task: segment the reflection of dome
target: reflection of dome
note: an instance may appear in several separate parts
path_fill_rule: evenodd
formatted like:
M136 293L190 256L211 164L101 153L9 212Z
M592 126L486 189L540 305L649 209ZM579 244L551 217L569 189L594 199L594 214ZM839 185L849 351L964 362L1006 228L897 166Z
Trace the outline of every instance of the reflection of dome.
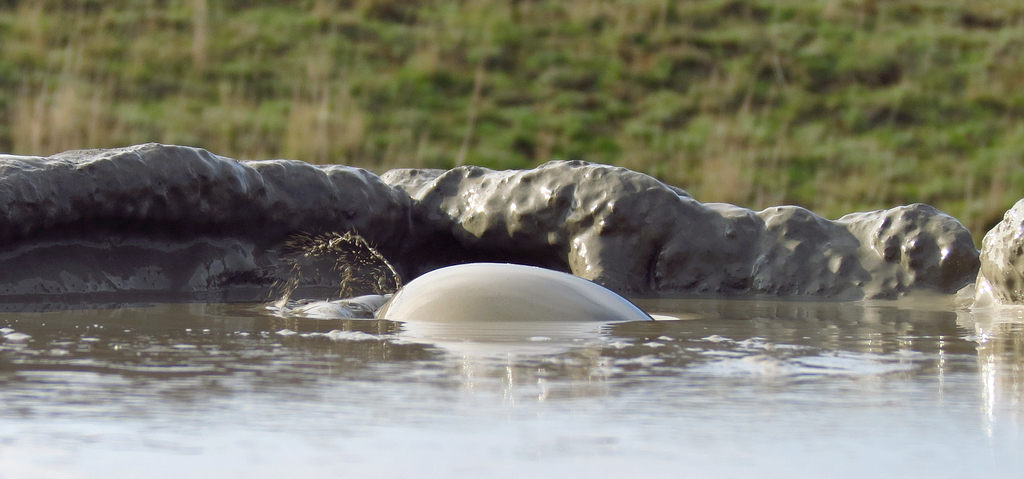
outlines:
M984 413L988 422L989 434L998 422L1006 421L1012 424L1024 426L1024 308L1017 306L996 306L987 308L959 313L958 323L973 330L977 344L977 354Z

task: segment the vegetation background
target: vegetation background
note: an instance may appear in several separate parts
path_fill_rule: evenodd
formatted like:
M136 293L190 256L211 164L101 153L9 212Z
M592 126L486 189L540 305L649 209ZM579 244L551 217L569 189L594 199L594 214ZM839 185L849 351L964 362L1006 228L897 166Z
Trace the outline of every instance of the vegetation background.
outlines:
M277 1L199 0L0 0L0 151L41 156L75 148L111 147L151 141L198 146L222 155L244 159L287 158L362 166L379 172L395 167L447 167L470 163L496 168L525 168L553 159L581 159L625 166L687 189L701 201L724 201L756 209L779 204L797 204L834 218L849 212L924 201L959 218L980 238L1024 192L1024 6L1020 0L307 0Z

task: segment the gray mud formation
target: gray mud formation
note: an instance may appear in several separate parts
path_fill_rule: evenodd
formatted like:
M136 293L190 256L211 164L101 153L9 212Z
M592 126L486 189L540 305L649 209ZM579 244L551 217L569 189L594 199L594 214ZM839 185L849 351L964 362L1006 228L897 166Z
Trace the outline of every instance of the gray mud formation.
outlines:
M268 288L288 272L281 248L295 235L354 231L374 245L406 281L440 266L473 261L514 262L566 271L626 294L712 293L730 295L750 293L839 299L888 298L914 291L952 293L976 279L980 257L967 230L956 219L921 204L849 215L832 222L800 207L784 206L757 212L725 204L702 204L684 192L635 171L581 162L554 161L531 170L495 171L472 166L446 170L393 170L379 177L365 170L343 166L314 166L293 160L237 161L194 148L148 144L121 149L74 151L47 157L0 156L0 302L58 301L68 297L225 301L265 299ZM330 286L330 275L317 275L318 286Z
M981 266L977 280L976 293L976 303L979 307L995 304L1024 304L1024 198L1006 212L1002 220L983 237Z
M382 175L384 181L405 191L413 198L413 241L425 261L410 268L432 269L439 263L502 259L532 263L572 273L627 294L683 293L808 295L838 299L890 298L919 289L950 294L974 280L980 262L970 233L954 218L923 204L849 215L832 222L798 206L780 206L757 212L725 204L702 204L678 188L670 187L648 176L621 168L578 162L553 161L532 170L494 171L477 167L462 167L451 170L393 170Z
M279 245L295 232L358 231L385 254L398 250L409 231L410 198L383 183L378 176L365 170L343 166L316 167L302 162L281 160L241 162L194 148L149 144L120 149L72 151L46 158L0 156L0 297L10 301L36 301L60 295L77 295L206 300L258 299L278 275Z

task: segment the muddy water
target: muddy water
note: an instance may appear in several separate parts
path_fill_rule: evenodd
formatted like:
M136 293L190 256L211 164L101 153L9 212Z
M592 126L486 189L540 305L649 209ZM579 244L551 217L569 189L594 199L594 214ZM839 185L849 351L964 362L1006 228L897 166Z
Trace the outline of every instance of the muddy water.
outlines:
M906 302L834 303L689 300L638 300L647 311L678 317L676 321L602 326L551 323L538 330L507 325L424 329L385 321L282 319L252 304L167 304L77 308L0 316L0 478L61 477L611 477L1019 477L1024 459L1024 318L1013 309L989 314L956 313L946 299Z

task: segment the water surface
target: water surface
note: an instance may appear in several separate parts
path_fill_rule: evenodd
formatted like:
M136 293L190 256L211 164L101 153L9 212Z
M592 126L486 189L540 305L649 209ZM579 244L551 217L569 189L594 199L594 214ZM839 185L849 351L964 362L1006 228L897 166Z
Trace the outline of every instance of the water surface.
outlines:
M651 312L677 316L678 321L600 326L554 323L533 330L512 325L424 329L380 320L321 320L280 318L256 304L150 304L82 307L0 315L0 477L376 477L1018 477L1024 465L1024 322L1017 310L986 314L957 313L946 300L858 303L648 299L637 302Z

